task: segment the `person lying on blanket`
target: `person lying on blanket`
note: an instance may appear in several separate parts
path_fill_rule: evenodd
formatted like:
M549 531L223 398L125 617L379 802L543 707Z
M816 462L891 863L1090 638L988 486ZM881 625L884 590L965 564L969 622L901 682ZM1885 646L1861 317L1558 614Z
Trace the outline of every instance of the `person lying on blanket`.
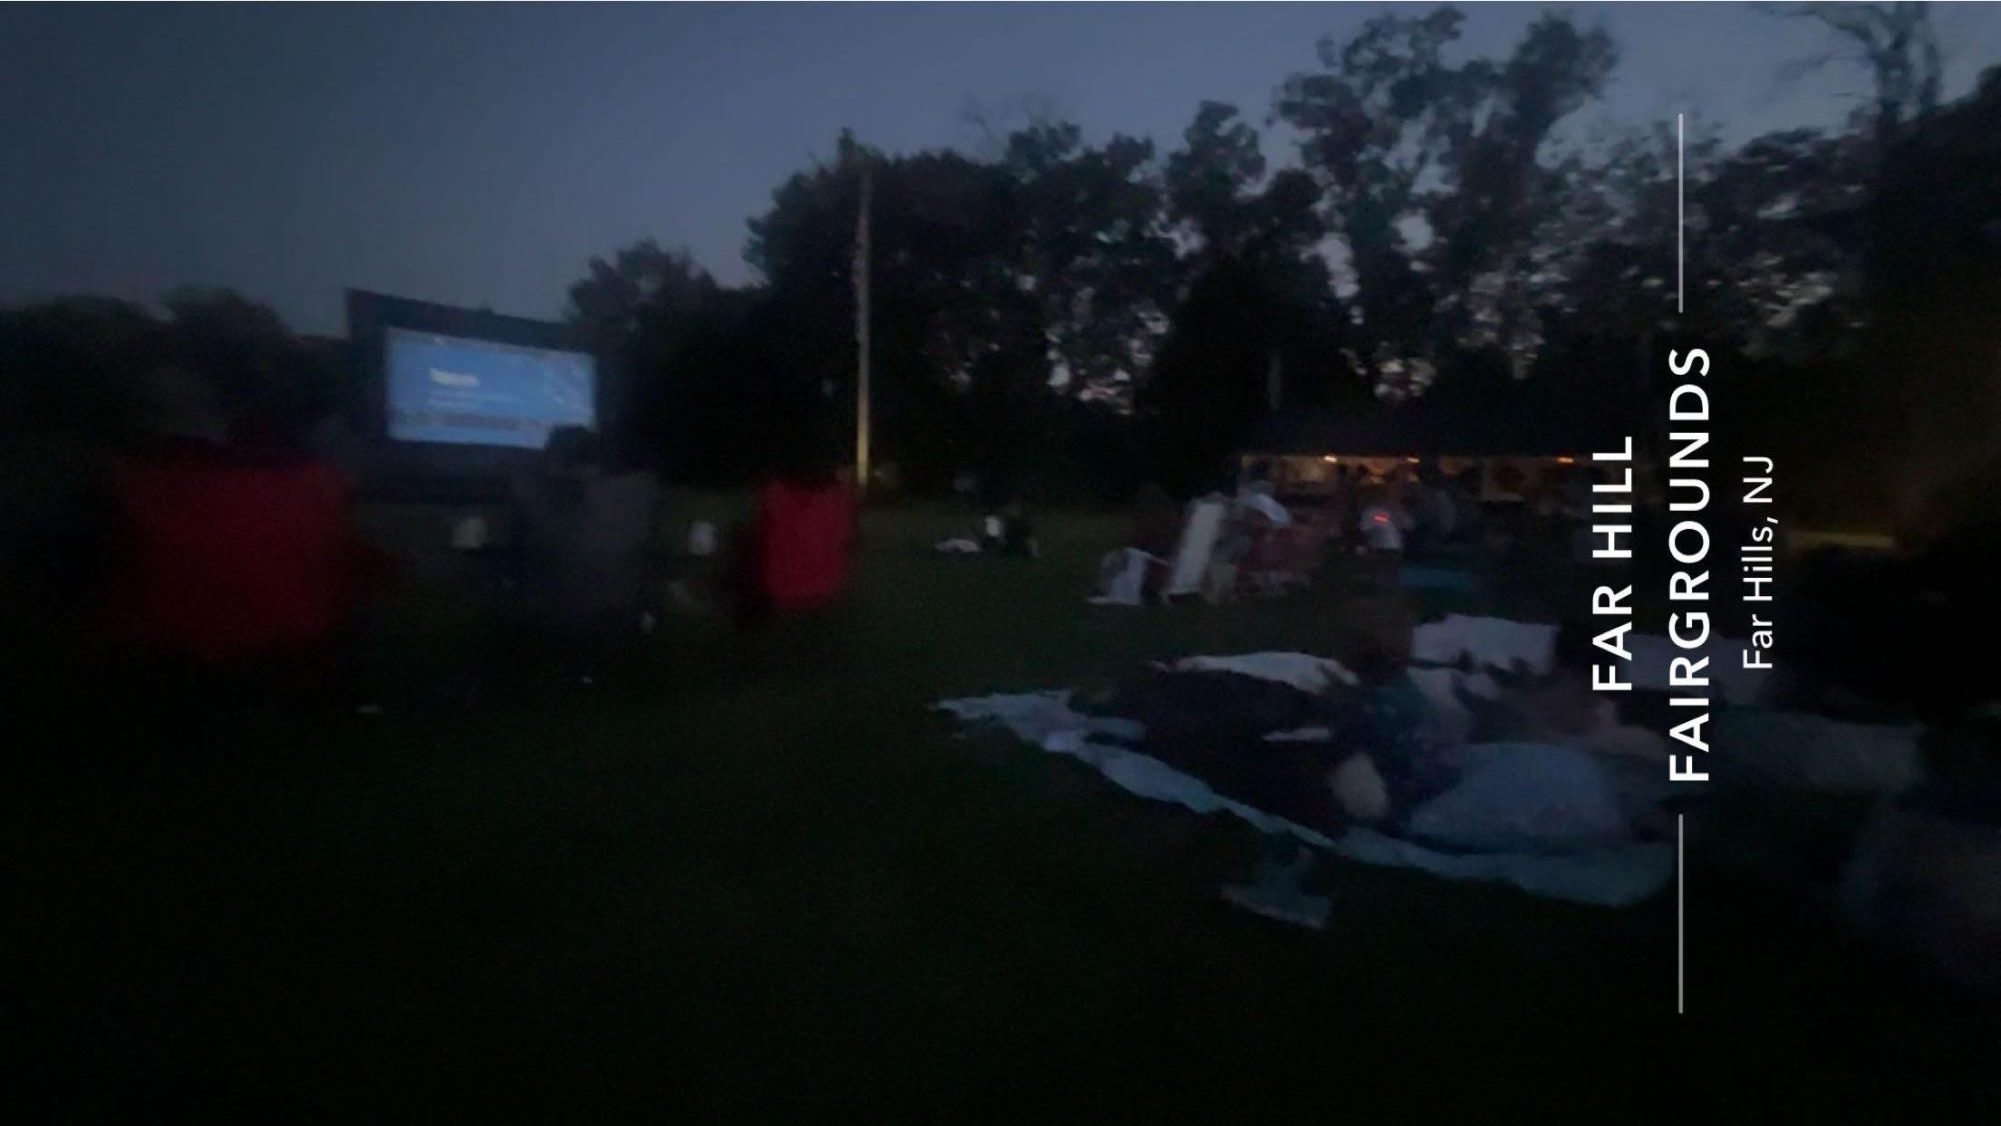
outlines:
M1408 674L1408 655L1377 639L1367 642L1353 669L1359 683L1331 700L1337 718L1330 726L1335 746L1356 752L1327 773L1326 782L1339 808L1351 819L1367 823L1395 823L1418 804L1449 787L1455 779L1444 759L1427 702Z
M1459 690L1460 703L1474 716L1471 742L1529 742L1568 745L1612 756L1665 764L1667 745L1656 732L1622 723L1617 702L1591 688L1592 653L1589 628L1568 624L1557 635L1553 666L1548 674L1538 677L1524 668L1496 678L1505 688L1498 698L1488 699Z

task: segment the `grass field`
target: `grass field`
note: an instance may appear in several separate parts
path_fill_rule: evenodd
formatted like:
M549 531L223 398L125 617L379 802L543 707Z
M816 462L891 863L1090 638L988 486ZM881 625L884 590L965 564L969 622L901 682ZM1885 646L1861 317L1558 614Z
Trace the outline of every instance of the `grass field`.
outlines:
M838 622L745 642L706 622L679 619L645 668L595 689L525 693L478 708L395 705L384 718L326 726L266 713L183 734L90 714L14 749L5 796L5 1052L65 1116L173 1117L185 1104L237 1118L413 1117L447 1113L578 1120L633 1116L1023 1118L1344 1115L1453 1109L1479 1119L1527 1101L1579 1113L1654 1113L1676 1098L1719 1109L1845 1119L1991 1090L1995 1014L1930 986L1845 939L1810 906L1703 868L1691 873L1687 1017L1675 1017L1674 902L1615 912L1548 904L1510 891L1343 864L1327 871L1333 921L1318 935L1241 914L1217 901L1218 883L1242 876L1257 843L1236 823L1138 802L1079 767L994 737L964 739L926 706L943 695L1108 683L1144 659L1275 647L1342 653L1377 608L1336 593L1257 605L1127 611L1086 608L1087 577L1121 521L1083 514L1047 521L1042 561L935 558L925 548L965 522L940 510L871 513L856 596ZM445 600L426 594L388 630L398 678L419 688L466 655ZM105 732L138 730L131 745L103 747Z

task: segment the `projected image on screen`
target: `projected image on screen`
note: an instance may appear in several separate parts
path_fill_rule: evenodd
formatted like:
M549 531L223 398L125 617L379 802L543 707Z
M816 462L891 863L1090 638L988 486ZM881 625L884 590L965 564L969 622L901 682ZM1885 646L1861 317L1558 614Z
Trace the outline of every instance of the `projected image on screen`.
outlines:
M389 434L397 440L542 448L552 428L572 425L595 426L595 364L589 355L524 347L392 328L387 333L386 379Z

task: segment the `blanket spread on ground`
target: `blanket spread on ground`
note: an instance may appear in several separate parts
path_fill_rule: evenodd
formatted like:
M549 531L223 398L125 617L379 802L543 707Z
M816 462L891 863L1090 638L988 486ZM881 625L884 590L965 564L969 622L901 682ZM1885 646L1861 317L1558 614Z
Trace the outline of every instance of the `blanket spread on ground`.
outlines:
M1274 651L1226 656L1191 656L1175 662L1171 667L1178 671L1215 671L1230 672L1286 684L1310 694L1324 694L1335 685L1354 686L1357 682L1354 675L1336 660L1303 653Z
M1673 846L1663 842L1596 841L1569 851L1456 852L1439 849L1365 829L1351 828L1338 839L1224 796L1200 779L1118 743L1139 741L1145 733L1138 723L1124 719L1086 715L1071 709L1067 690L946 700L934 706L970 723L993 722L1047 752L1076 757L1128 792L1205 813L1228 812L1269 834L1284 836L1365 863L1412 868L1447 878L1505 882L1537 896L1595 905L1622 906L1639 902L1658 892L1673 875ZM1476 795L1455 790L1440 796L1438 810L1416 812L1430 823L1438 824L1441 815ZM1492 779L1475 779L1474 786L1490 787Z
M1230 812L1267 833L1290 836L1324 849L1334 843L1326 835L1216 793L1207 783L1148 755L1117 746L1109 738L1139 739L1144 731L1130 720L1082 715L1071 709L1067 690L941 701L937 707L967 721L997 721L1020 738L1050 753L1063 754L1083 761L1125 790L1150 799L1181 805L1199 813Z

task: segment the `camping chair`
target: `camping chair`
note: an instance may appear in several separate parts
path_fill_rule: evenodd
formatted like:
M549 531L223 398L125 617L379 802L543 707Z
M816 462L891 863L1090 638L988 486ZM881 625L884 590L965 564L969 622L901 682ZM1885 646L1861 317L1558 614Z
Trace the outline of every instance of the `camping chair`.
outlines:
M1132 546L1109 552L1101 561L1095 595L1087 600L1094 605L1140 606L1144 601L1146 579L1151 569L1165 564L1160 558Z
M1191 502L1175 552L1167 564L1169 572L1161 593L1164 601L1200 594L1228 511L1228 503L1220 498L1205 498Z

